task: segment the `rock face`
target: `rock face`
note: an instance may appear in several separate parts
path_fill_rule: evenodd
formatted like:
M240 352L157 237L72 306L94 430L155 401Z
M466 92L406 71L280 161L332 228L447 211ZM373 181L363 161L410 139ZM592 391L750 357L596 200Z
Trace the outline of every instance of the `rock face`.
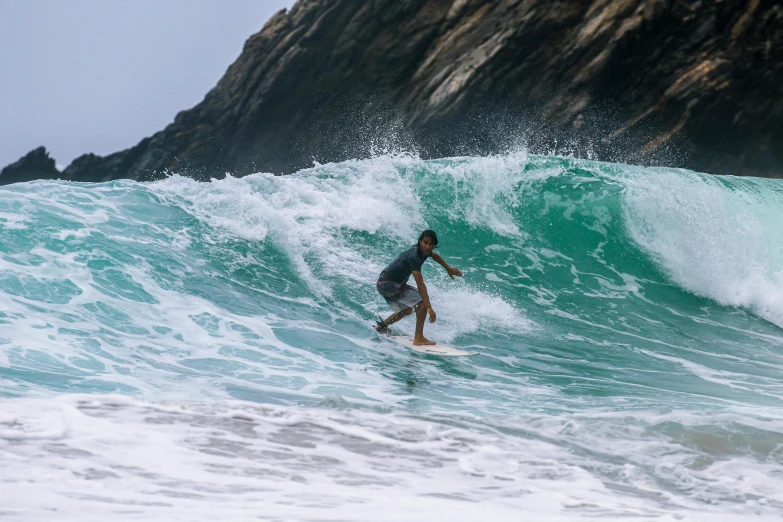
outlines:
M173 124L132 148L104 158L90 155L77 159L62 175L72 180L154 179L172 171L202 179L259 172L287 173L320 162L365 156L389 147L415 149L424 157L499 152L522 143L532 152L568 153L613 161L680 166L708 172L775 176L783 174L783 2L768 0L420 0L300 0L289 12L281 11L247 41L242 54L200 104L177 115Z
M49 157L49 154L44 147L38 147L16 162L4 168L0 173L0 185L5 185L13 183L30 181L37 179L56 179L62 176L56 168L55 160Z

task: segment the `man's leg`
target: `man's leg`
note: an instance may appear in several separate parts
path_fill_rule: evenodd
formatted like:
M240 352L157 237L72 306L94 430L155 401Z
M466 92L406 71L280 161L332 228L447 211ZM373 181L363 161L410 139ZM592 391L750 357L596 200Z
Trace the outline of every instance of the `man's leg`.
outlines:
M395 313L390 316L383 321L386 326L389 326L397 322L403 318L406 317L412 313L412 308L408 308L400 312Z
M395 323L405 317L412 313L412 308L407 308L399 312L393 314L384 320L380 322L376 323L375 328L377 332L384 333L389 333L388 326Z
M413 343L415 345L434 345L436 343L425 338L423 334L423 328L427 313L427 308L423 306L423 303L419 303L416 308L416 325Z
M397 311L383 321L376 324L376 330L380 332L385 332L385 328L397 322L403 318L411 315L415 306L422 301L417 289L406 284L398 297L392 298L386 298L387 302L392 309Z

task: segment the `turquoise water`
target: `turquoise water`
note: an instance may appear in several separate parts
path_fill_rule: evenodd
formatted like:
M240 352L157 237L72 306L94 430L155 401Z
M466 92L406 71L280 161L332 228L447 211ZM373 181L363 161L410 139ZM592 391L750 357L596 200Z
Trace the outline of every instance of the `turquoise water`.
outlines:
M320 440L321 456L350 464L344 453L362 457L365 481L343 491L350 471L331 476L317 460L297 464L301 478L319 477L336 503L284 503L286 494L301 499L300 482L290 477L259 486L257 474L244 476L246 491L273 488L264 505L289 506L268 516L362 518L362 511L342 509L354 500L376 515L389 491L412 502L414 515L444 514L476 520L462 504L493 500L495 518L516 517L535 501L541 518L694 516L705 511L722 517L773 516L783 508L783 495L772 486L783 463L783 227L783 186L776 180L709 176L682 170L646 168L573 159L514 155L430 160L398 155L319 166L284 177L261 174L203 184L177 176L156 183L75 184L48 180L0 188L0 392L7 410L0 418L0 452L31 460L42 492L58 473L68 474L68 492L21 502L7 480L7 515L26 520L45 519L46 510L58 505L65 516L119 516L119 490L132 460L102 461L97 440L76 436L98 420L112 423L105 436L153 463L158 450L122 437L155 432L152 424L177 426L167 440L180 449L224 425L226 407L259 430L281 417L307 417L293 433L274 433L295 454L301 440ZM466 275L455 282L431 261L422 271L439 319L424 330L431 339L482 353L473 358L443 359L413 354L375 334L368 326L376 313L390 313L373 288L379 271L427 227L438 231L441 255ZM51 456L51 438L85 453L91 469L104 467L104 500L88 499L85 475ZM134 499L139 518L207 516L201 503L170 500L151 507ZM263 462L287 477L291 464L266 447L224 459ZM323 434L339 427L341 436L397 448L396 457L358 448ZM412 479L425 446L442 477ZM240 519L256 508L251 494L237 493L229 519ZM208 420L184 422L171 410L195 409ZM198 452L226 452L226 439L205 445ZM138 478L139 499L156 480ZM455 488L421 493L436 484ZM412 333L412 318L398 328Z

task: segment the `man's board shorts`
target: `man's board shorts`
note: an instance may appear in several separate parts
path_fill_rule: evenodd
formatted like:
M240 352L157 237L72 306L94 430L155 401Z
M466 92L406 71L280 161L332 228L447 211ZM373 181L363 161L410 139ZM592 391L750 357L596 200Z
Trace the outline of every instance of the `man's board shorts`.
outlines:
M404 283L398 283L387 280L378 280L376 286L378 291L385 299L388 304L395 313L399 313L416 306L422 299L417 289Z

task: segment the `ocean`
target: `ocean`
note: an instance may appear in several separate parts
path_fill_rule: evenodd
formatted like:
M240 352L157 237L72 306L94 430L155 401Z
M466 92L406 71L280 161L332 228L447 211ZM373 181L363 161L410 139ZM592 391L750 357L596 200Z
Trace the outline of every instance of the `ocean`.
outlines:
M711 176L680 169L652 168L522 153L424 160L404 153L316 166L287 176L260 174L201 183L177 175L150 184L124 180L98 184L43 181L3 186L0 193L0 520L30 522L60 520L274 521L523 520L779 520L783 510L783 187L779 180ZM413 353L372 331L370 323L391 312L374 288L380 270L429 227L439 233L439 254L465 274L454 281L432 260L422 270L438 320L424 331L433 340L481 353L474 357L442 358ZM412 316L395 325L400 332L413 333Z

